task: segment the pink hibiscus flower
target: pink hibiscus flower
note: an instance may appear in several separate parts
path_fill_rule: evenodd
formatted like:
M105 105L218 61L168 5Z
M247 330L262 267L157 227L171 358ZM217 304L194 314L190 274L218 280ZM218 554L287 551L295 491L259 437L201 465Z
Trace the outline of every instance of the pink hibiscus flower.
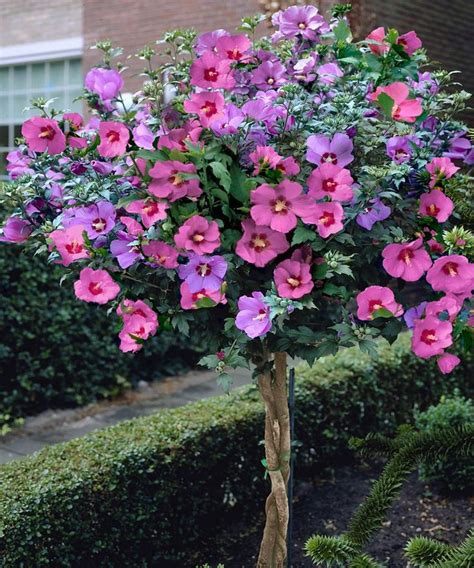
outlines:
M164 220L167 216L166 210L167 210L170 204L149 198L146 199L133 201L125 207L126 211L130 213L135 213L139 215L144 226L148 228L155 224L158 221Z
M280 254L285 252L289 249L289 244L285 236L281 233L264 226L256 225L252 219L248 219L242 222L243 235L237 243L236 250L236 254L246 261L259 267L263 267Z
M187 114L197 114L203 127L209 127L212 122L222 117L224 113L225 100L221 92L203 92L199 93L193 93L190 99L184 101L184 109Z
M217 89L232 89L235 85L235 81L231 67L231 61L228 59L223 59L210 51L204 54L193 62L190 69L191 84L204 89L208 88Z
M248 155L255 167L254 170L254 175L258 174L262 171L268 169L275 170L282 160L282 156L281 156L270 146L257 146L255 150Z
M390 46L385 40L386 33L384 27L378 27L368 34L365 40L370 40L369 48L373 53L377 55L382 55L389 51Z
M314 286L311 275L309 264L292 260L286 260L278 264L274 272L274 279L279 296L285 298L297 299L311 292Z
M85 245L83 234L86 229L83 225L77 225L64 229L58 229L50 233L49 237L51 238L56 249L61 256L62 260L61 264L68 266L73 262L77 260L89 257L89 253Z
M220 58L226 58L232 61L241 61L246 58L246 54L250 49L252 45L249 39L244 35L235 35L233 36L223 36L218 39L215 46L215 50Z
M174 239L176 246L180 249L194 252L200 255L212 253L221 245L219 227L215 221L209 222L206 218L196 215L186 221L180 228Z
M399 36L397 40L397 44L402 46L405 51L410 57L414 52L422 47L422 43L415 31L411 31Z
M439 190L433 190L428 193L421 195L419 211L420 215L429 216L433 217L440 222L444 222L448 219L452 212L454 207L452 200Z
M317 199L321 199L325 197L329 197L334 201L338 201L343 202L352 200L354 195L352 189L353 179L350 174L349 170L340 167L331 163L322 163L319 167L313 170L308 179L309 195Z
M394 101L391 112L391 115L394 120L411 123L415 122L416 118L422 114L423 110L420 102L416 99L409 99L409 87L405 84L400 82L396 82L384 87L378 87L375 92L371 95L372 100L377 100L379 96L383 93L389 97Z
M430 184L430 188L433 188L441 182L452 177L459 169L450 159L445 157L439 158L433 158L430 163L426 167L427 171L431 174Z
M442 354L445 348L453 344L452 335L452 324L448 321L441 321L435 317L431 316L424 319L415 320L412 341L412 351L419 357L425 359L433 356Z
M449 255L436 260L430 269L427 274L426 279L435 291L441 291L447 293L460 294L469 293L474 287L474 264L470 263L466 257L461 255Z
M212 291L203 289L197 292L191 292L189 286L186 282L183 282L180 287L181 298L180 303L183 310L192 310L199 309L198 302L206 298L212 300L215 304L224 303L222 304L228 303L220 289Z
M173 247L162 241L151 241L147 244L143 245L142 250L147 260L166 269L175 269L178 265L178 252Z
M266 184L260 186L251 192L251 202L254 204L250 211L251 216L257 225L270 226L273 230L286 233L295 228L297 223L297 218L314 214L315 204L309 196L301 194L303 189L301 185L295 182L285 180L274 188Z
M115 282L107 271L103 270L94 270L88 267L81 270L78 280L74 284L74 290L77 298L84 301L100 304L105 304L116 297L120 292L120 286Z
M444 353L438 358L437 363L440 370L442 374L448 374L453 371L455 367L459 365L461 361L460 358L453 354L448 353Z
M22 126L22 135L25 139L27 144L30 149L36 152L46 152L49 154L54 155L62 153L66 147L66 139L64 134L61 130L56 120L40 117L34 117L27 120Z
M123 123L110 121L102 121L99 125L99 129L100 143L97 149L98 153L103 157L112 158L123 155L125 152L130 136L129 130Z
M196 167L192 163L187 164L177 161L172 160L168 161L158 162L150 169L149 174L153 179L149 187L149 192L155 196L161 198L167 198L172 202L185 197L199 197L202 191L199 185L199 179L184 179L183 174L197 174Z
M303 221L306 223L314 223L317 227L318 233L322 238L326 238L333 234L337 233L343 229L344 210L343 209L339 202L325 202L323 203L319 203L314 206L315 211L312 215L303 217Z
M456 297L447 295L436 301L430 302L426 304L425 311L425 316L430 316L439 317L439 315L443 313L447 313L449 321L454 321L457 315L460 311L462 306L462 302L460 303Z
M416 281L420 279L426 271L430 268L432 261L429 255L423 245L423 240L420 238L416 240L408 243L386 245L382 253L383 259L383 267L389 275L408 281Z
M117 308L117 314L123 318L124 326L119 334L120 341L120 349L124 352L135 352L141 349L143 345L143 341L148 339L150 336L155 334L158 327L158 321L156 313L144 302L140 300L136 301L126 300Z
M369 286L357 295L356 300L358 308L357 313L357 317L361 320L368 321L374 319L374 312L383 308L392 313L396 317L403 315L403 309L401 305L396 302L393 291L390 288L381 286Z

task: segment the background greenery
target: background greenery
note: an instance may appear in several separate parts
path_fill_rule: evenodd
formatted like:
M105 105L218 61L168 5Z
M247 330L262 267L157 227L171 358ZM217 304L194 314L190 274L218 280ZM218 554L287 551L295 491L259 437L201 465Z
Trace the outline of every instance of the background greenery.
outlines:
M8 464L0 469L0 557L4 568L23 566L99 566L103 567L192 566L200 559L197 551L205 552L215 532L225 529L226 523L237 515L242 519L255 517L255 510L261 510L264 492L263 445L263 411L255 387L249 386L235 393L123 423L62 445L47 448L31 458ZM353 436L363 436L372 431L390 434L399 424L412 420L414 408L424 409L458 387L462 394L472 396L473 359L468 359L449 376L440 375L434 362L426 362L411 356L407 337L403 337L391 349L384 347L377 361L352 349L318 362L312 370L305 367L297 370L296 400L297 478L310 468L321 469L349 458L348 439Z
M81 405L97 399L117 395L120 391L141 379L149 380L193 365L198 358L192 348L198 348L197 342L183 341L178 334L160 331L155 339L147 343L146 349L134 356L119 352L116 336L118 320L113 314L109 317L104 309L76 300L70 280L60 287L61 269L45 265L45 258L33 258L22 253L21 246L0 243L0 357L0 427L18 417L38 412L47 408Z

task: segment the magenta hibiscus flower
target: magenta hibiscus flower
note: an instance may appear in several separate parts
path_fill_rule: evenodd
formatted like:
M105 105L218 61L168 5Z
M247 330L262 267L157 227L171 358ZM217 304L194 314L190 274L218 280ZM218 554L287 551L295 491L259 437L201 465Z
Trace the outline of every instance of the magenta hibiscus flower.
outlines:
M312 172L308 179L309 195L317 199L321 199L328 197L335 201L343 202L352 200L354 195L352 188L353 180L349 170L340 167L331 163L323 163Z
M431 316L421 320L416 320L414 327L412 341L412 350L418 357L426 359L436 355L442 354L445 348L452 345L452 324L448 321L441 321L435 317Z
M274 272L274 279L279 296L285 298L297 299L311 292L314 286L311 275L310 269L310 265L306 263L293 260L286 260L278 264Z
M120 286L115 282L107 271L103 270L94 270L88 267L81 270L79 279L74 284L74 289L76 297L84 301L93 303L104 304L115 298L120 292Z
M174 240L178 248L184 250L191 251L199 255L211 253L220 246L220 233L217 223L214 221L209 222L206 218L196 215L187 220L179 229L178 233L175 235Z
M432 263L431 258L423 246L423 240L420 238L416 240L408 243L386 245L382 253L383 259L383 267L389 275L408 281L418 281L430 267Z
M56 120L42 117L33 117L23 123L21 132L26 141L26 143L30 149L36 152L46 152L53 155L62 153L66 147L66 139L64 134L61 130Z
M289 249L289 244L284 234L273 230L265 226L257 225L252 219L248 219L242 222L243 235L237 243L236 250L236 254L246 261L259 267L263 267L280 254L285 252Z
M379 286L369 286L357 295L356 300L358 308L357 313L357 317L361 320L368 321L374 319L374 312L383 308L387 310L397 317L403 315L403 309L401 305L396 302L393 292L390 288Z

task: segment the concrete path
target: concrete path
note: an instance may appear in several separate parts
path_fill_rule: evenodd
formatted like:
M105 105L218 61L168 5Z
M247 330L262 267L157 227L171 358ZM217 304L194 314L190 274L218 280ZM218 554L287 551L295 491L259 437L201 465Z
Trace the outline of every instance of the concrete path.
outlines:
M94 430L110 426L127 419L153 414L162 409L176 407L205 398L223 394L222 389L217 385L215 373L206 371L193 371L186 374L166 379L152 384L141 382L138 390L127 393L120 398L113 401L107 401L72 410L48 410L35 417L27 418L23 426L0 439L0 465L36 452L46 446L63 442L82 436ZM243 368L231 373L234 379L232 389L251 382L251 373Z

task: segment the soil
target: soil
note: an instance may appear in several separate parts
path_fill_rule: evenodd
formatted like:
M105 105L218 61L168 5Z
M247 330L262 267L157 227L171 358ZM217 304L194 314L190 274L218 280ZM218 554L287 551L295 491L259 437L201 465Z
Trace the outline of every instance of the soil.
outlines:
M403 554L403 547L412 536L424 536L437 539L446 543L456 544L463 540L473 523L474 496L447 496L425 485L413 474L403 488L400 498L393 507L382 529L372 540L366 551L389 568L407 568L409 564ZM382 464L368 464L364 463L339 468L332 479L323 480L317 479L297 483L295 489L291 568L313 567L312 561L305 557L303 548L307 539L315 533L330 535L337 535L343 532L353 512L366 496L382 468ZM207 560L212 568L220 562L227 568L254 568L263 524L261 516L253 527L235 524L229 527L222 542L214 543L212 558L208 556Z

